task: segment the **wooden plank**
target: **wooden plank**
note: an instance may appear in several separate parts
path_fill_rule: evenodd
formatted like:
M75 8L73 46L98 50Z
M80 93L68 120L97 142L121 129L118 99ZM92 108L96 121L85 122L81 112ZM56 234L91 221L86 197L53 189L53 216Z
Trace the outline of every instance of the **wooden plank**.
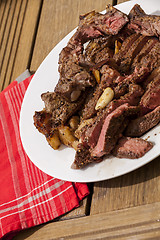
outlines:
M96 1L88 0L80 0L82 1L76 0L67 0L69 1L63 0L44 0L43 6L37 35L30 69L32 71L36 71L39 66L44 59L56 44L65 36L78 25L79 15L90 11L94 9L97 11L103 11L108 3L112 4L112 0L106 0L108 1L100 0L94 0Z
M117 178L106 181L100 182L95 183L93 192L91 208L91 215L110 211L119 209L123 209L129 207L137 206L160 201L160 177L159 173L160 165L160 156L145 166L138 169L132 172Z
M8 75L7 77L7 73L8 69L10 72L12 68L12 63L14 60L15 53L17 46L17 41L18 41L24 14L26 5L26 1L19 0L19 1L14 0L13 2L12 0L11 10L12 8L12 16L10 13L8 18L9 20L5 30L5 34L2 45L3 47L0 54L1 55L3 59L1 63L1 82L0 87L1 89L6 87L10 83L10 79ZM5 48L4 46L5 44Z
M42 1L22 0L13 0L9 6L10 7L10 11L4 14L1 31L2 33L5 25L4 35L1 42L2 44L0 52L0 66L1 70L0 83L0 91L3 89L20 74L25 71L28 66L28 64L32 50L33 43L35 35L37 24L40 9ZM6 4L5 13L7 10L7 6ZM6 18L7 13L8 13L8 18Z
M2 20L4 16L6 4L6 1L2 1L4 2L0 2L0 28L1 30Z
M27 7L26 9L22 27L20 34L19 41L17 47L16 55L14 63L13 72L12 71L11 81L15 80L16 78L28 68L29 68L30 63L30 59L32 55L33 47L36 35L37 30L37 26L39 22L39 17L41 10L42 0L37 1L29 0L27 2Z
M2 18L1 22L0 33L0 48L1 50L2 42L4 37L6 26L8 22L8 17L10 13L11 16L10 10L11 10L10 6L11 4L11 0L9 0L9 1L1 3L1 12L2 10L1 14L1 18ZM2 5L3 3L3 7L2 9ZM3 10L4 7L4 12ZM3 15L3 19L2 17ZM0 61L1 63L1 59Z
M131 239L160 239L160 213L159 211L160 207L160 203L155 203L153 204L116 211L91 216L59 222L49 223L49 224L33 228L27 231L22 232L17 235L13 240L20 240L24 239L27 240L31 240L66 239L82 239L87 240L92 239L124 239L122 240Z

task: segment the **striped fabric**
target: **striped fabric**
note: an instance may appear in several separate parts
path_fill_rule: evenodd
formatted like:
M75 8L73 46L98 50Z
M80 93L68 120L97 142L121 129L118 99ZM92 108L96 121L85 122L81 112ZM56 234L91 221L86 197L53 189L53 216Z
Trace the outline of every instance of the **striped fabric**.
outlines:
M1 191L0 196L0 238L7 234L7 239L10 239L9 235L20 230L44 223L53 219L69 211L74 208L79 206L79 201L90 193L86 184L74 183L63 181L52 177L39 170L30 160L27 156L22 146L19 133L19 118L21 105L25 92L32 77L29 78L18 84L17 82L13 82L7 89L0 93L0 187Z

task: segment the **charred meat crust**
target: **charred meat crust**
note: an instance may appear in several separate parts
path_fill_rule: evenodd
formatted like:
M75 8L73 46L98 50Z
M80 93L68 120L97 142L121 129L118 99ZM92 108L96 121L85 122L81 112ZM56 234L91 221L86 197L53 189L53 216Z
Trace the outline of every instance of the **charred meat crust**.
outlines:
M119 157L138 158L142 156L152 148L152 144L141 139L128 137L133 136L135 137L140 136L158 123L160 119L160 112L159 108L160 102L160 44L159 40L160 30L160 16L147 15L137 3L132 9L128 16L113 7L108 7L105 14L103 14L93 11L80 16L79 25L76 31L67 44L62 50L59 56L59 80L53 92L42 93L41 97L44 102L45 107L42 111L36 112L33 117L35 127L47 137L51 137L59 126L66 124L70 117L77 113L80 117L81 123L87 120L88 122L79 132L77 136L80 139L72 168L81 168L93 162L99 162L103 160L103 155L107 155L112 153ZM114 98L108 105L101 109L95 110L96 103L103 92L108 86L114 93ZM97 81L95 70L99 77ZM133 148L134 144L139 147ZM122 134L127 136L122 138Z
M127 158L134 159L139 158L145 155L153 146L154 145L150 142L139 138L121 137L123 138L120 138L116 146L112 152L113 155L119 158Z
M152 111L145 115L130 121L125 131L125 135L127 136L134 137L139 137L141 136L149 130L155 126L160 122L160 106L159 106Z
M85 98L85 94L75 103L70 103L68 102L55 92L46 92L48 93L43 93L41 96L43 101L44 101L46 113L47 112L51 114L52 123L52 127L53 129L58 127L60 125L64 124L69 118L71 116L76 112L77 112L84 102Z

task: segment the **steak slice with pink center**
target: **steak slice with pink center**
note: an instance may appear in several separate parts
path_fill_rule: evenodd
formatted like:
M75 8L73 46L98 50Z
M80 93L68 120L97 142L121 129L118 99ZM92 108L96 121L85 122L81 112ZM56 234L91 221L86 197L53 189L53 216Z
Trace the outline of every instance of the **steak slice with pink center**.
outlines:
M117 141L121 136L122 133L126 127L128 121L127 121L130 114L134 114L131 112L135 111L135 108L133 107L129 107L129 105L130 104L126 103L120 106L111 113L108 115L107 115L105 119L99 136L98 141L95 147L91 152L91 155L95 157L100 157L106 154L110 154L110 153L114 147ZM134 109L133 111L131 110Z
M151 142L144 140L140 138L134 138L126 137L122 137L118 142L116 146L113 151L113 155L119 158L127 158L134 159L139 158L145 155L153 146L153 144Z

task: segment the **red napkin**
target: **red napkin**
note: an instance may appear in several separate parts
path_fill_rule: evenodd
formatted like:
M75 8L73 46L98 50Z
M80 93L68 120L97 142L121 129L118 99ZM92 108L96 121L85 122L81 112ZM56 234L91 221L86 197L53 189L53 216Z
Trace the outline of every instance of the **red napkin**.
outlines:
M19 84L15 81L0 94L0 187L1 191L0 196L0 238L7 235L7 239L11 239L11 234L24 229L47 222L69 211L74 208L79 206L79 201L90 193L86 184L68 182L57 179L46 174L40 170L33 164L24 151L21 141L19 131L19 118L22 101L26 90L32 77L31 76Z

